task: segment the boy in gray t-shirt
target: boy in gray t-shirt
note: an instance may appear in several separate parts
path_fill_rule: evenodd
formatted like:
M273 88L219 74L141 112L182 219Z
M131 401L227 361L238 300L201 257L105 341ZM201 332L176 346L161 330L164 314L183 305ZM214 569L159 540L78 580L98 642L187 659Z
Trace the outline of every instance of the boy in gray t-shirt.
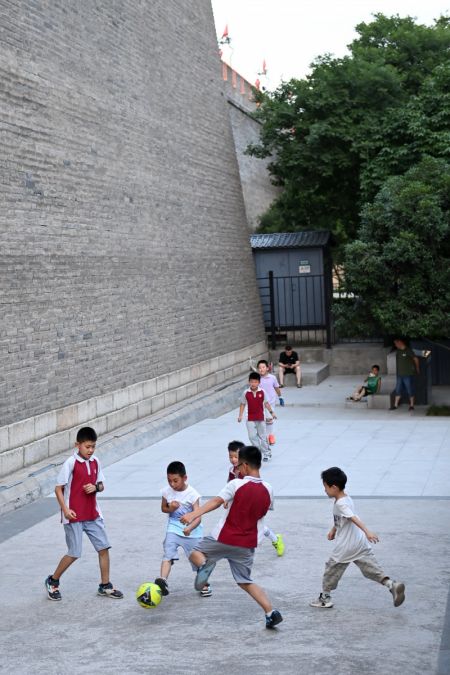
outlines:
M333 608L330 592L336 588L340 579L351 562L356 564L364 576L377 582L387 587L393 596L394 607L400 606L405 600L405 585L393 580L384 573L374 556L370 542L375 543L379 541L378 536L369 530L355 513L353 501L344 491L347 480L346 474L339 467L333 467L322 472L321 476L326 494L335 500L333 509L334 525L328 534L329 541L336 539L336 545L330 558L326 564L322 582L322 591L317 599L310 602L311 606L321 608Z

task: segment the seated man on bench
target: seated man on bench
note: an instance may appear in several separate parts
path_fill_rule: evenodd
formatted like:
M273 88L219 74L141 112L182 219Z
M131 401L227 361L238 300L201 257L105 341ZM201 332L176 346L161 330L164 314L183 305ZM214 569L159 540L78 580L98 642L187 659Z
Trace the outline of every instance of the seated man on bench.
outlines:
M290 345L286 345L285 350L280 353L279 362L278 379L281 387L284 387L284 376L290 373L295 374L297 386L299 389L302 385L301 378L301 371L300 360L297 353L292 348Z

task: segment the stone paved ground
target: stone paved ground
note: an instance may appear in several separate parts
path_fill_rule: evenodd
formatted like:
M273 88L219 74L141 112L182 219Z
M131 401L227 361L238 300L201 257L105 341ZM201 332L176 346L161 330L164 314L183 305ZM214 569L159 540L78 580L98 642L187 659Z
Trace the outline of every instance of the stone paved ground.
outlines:
M64 538L52 497L0 518L0 588L3 611L0 626L1 671L6 673L43 674L87 673L100 669L112 673L159 673L177 669L189 675L220 671L231 675L247 673L376 674L449 673L449 615L447 601L450 576L448 557L450 545L449 516L450 420L425 418L423 411L393 413L346 407L343 399L356 378L330 378L317 387L284 390L287 405L280 413L273 463L264 468L264 477L273 484L278 499L267 523L286 537L286 556L279 559L266 541L255 556L254 579L264 585L286 620L273 632L264 630L262 611L233 583L226 563L219 564L213 575L214 596L200 599L192 587L193 576L185 559L175 565L171 579L171 593L156 610L142 610L134 600L134 590L143 580L152 580L158 572L165 521L158 503L166 465L173 459L184 459L192 482L205 495L215 494L226 478L226 442L234 437L245 439L245 427L237 425L235 410L217 419L208 419L106 468L106 490L102 506L112 544L112 579L126 593L123 602L96 597L97 558L86 541L85 554L62 579L63 602L51 604L44 595L43 580L64 552ZM381 537L375 552L387 573L407 583L407 601L395 610L389 592L362 577L356 567L348 570L334 596L335 606L332 610L314 610L307 602L318 593L323 566L332 545L325 538L331 522L332 503L323 495L319 472L331 464L340 464L349 474L348 492L355 497L359 515ZM218 512L205 517L206 530L217 519Z

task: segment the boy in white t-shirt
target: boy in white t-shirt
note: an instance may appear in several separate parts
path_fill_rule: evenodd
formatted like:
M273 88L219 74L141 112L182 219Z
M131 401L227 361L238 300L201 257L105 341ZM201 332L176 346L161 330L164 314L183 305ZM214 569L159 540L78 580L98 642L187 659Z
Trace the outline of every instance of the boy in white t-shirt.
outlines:
M160 571L160 577L155 578L155 582L160 588L164 596L169 595L168 579L172 566L178 558L178 548L181 547L184 551L187 558L203 536L201 518L197 518L187 526L182 524L180 520L182 516L200 507L200 495L193 487L189 485L184 464L179 461L172 461L167 468L167 475L168 485L161 490L162 495L161 510L169 515L167 525L166 536L163 544L164 548L164 553ZM200 592L203 597L208 597L212 595L210 584L205 584ZM192 564L192 569L196 572L198 568Z
M284 405L284 400L281 394L281 390L277 379L269 370L269 363L265 360L258 360L257 368L260 375L260 387L265 393L268 401L273 409L274 409L278 401L283 408ZM269 445L275 445L275 440L273 423L274 424L273 418L266 418L266 425L268 428L268 441Z
M332 467L322 472L321 476L327 496L335 500L333 511L334 525L327 536L330 541L336 539L336 545L330 558L326 564L322 582L322 591L317 599L311 602L311 606L321 608L333 608L330 591L335 590L348 565L353 562L357 565L364 576L387 587L393 596L394 607L400 606L405 600L405 584L394 581L386 575L376 560L369 542L376 543L380 540L377 535L369 530L358 517L355 512L352 499L344 491L347 480L346 474L339 467Z

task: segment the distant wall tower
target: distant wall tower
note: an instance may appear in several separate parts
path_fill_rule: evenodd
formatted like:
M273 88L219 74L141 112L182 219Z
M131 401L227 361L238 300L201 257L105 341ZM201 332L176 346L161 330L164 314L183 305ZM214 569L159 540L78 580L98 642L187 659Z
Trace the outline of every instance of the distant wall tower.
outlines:
M249 144L255 144L259 141L261 125L252 115L256 108L252 92L254 86L235 70L222 60L222 76L224 92L228 102L228 106L240 176L248 225L250 230L254 231L258 226L260 217L280 193L280 189L272 184L267 167L270 159L260 159L246 155L245 151Z

